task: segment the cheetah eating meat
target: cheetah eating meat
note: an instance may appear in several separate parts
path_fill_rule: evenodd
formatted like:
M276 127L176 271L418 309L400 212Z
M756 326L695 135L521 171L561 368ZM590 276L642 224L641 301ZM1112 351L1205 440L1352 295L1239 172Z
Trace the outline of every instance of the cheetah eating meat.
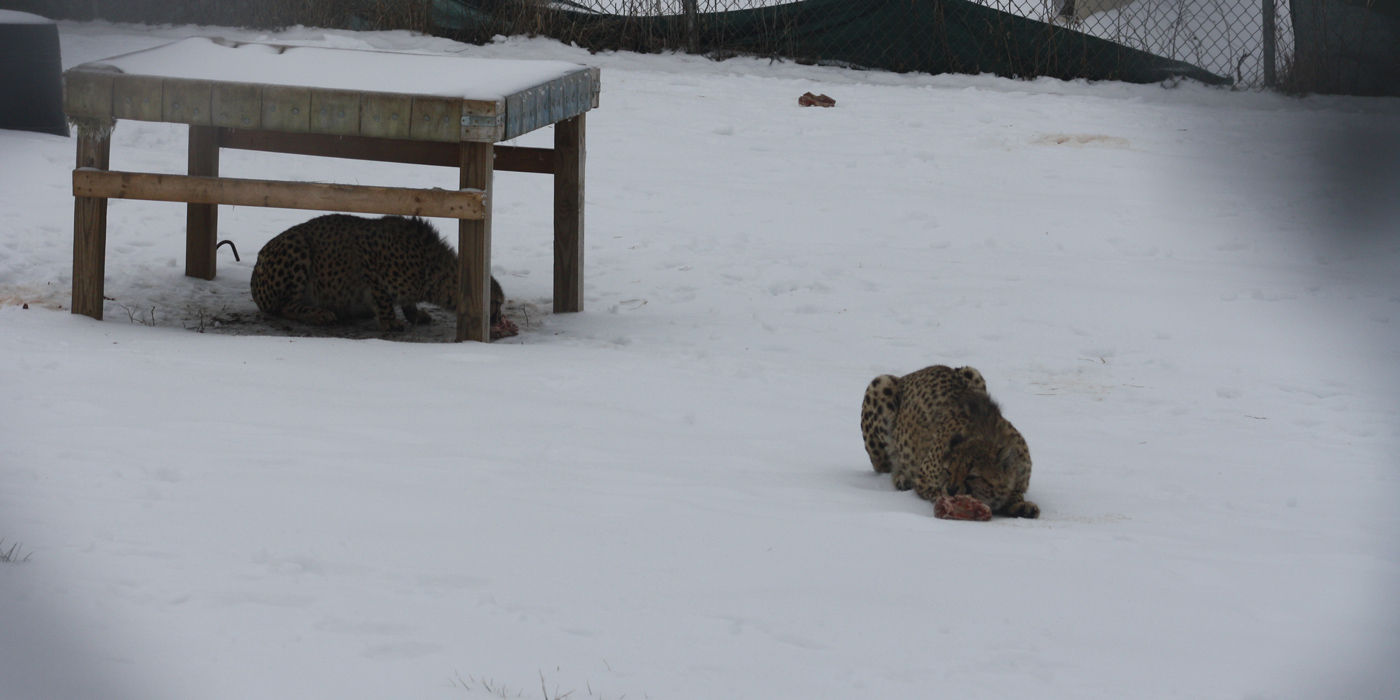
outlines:
M503 315L500 315L498 320L493 323L490 329L490 336L493 341L502 338L516 336L519 332L517 325Z
M399 306L407 323L419 325L432 323L432 317L416 305L422 302L456 310L459 297L459 264L457 256L428 221L415 217L386 216L376 219L340 214L323 215L288 229L269 241L260 252L251 277L251 292L257 306L265 313L315 325L329 325L355 318L375 317L383 331L402 331L406 326L398 318L394 307ZM505 294L493 276L490 281L490 333L492 340L519 334L517 326L501 314Z
M915 491L920 497L934 503L936 518L988 520L992 514L1028 518L1039 517L1040 507L1024 498L1032 471L1029 450L1021 434L1002 415L997 404L989 397L982 374L970 367L953 368L942 365L929 367L902 377L883 375L872 380L863 399L861 425L866 448L875 472L891 474L896 489Z
M973 497L965 494L955 496L941 496L934 500L934 513L936 518L945 519L983 521L989 521L993 514L987 505Z

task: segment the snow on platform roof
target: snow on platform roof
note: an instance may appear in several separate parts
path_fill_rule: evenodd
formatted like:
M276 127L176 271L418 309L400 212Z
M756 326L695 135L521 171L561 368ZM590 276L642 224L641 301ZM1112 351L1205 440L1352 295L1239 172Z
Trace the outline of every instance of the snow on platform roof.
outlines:
M86 64L80 68L114 67L127 74L189 79L465 98L471 100L496 100L587 68L580 64L561 61L488 59L378 51L284 46L253 43L236 43L217 38L193 37L158 47Z
M0 25L31 24L55 24L55 21L39 15L17 11L0 9Z

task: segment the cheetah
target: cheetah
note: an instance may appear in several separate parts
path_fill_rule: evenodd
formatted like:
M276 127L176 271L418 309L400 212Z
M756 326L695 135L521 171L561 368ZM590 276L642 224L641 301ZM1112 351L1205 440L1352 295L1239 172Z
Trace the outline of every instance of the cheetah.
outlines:
M375 317L382 331L402 331L405 327L393 309L398 304L408 324L431 324L432 317L416 305L422 301L453 310L457 309L459 259L430 223L418 217L385 216L377 219L330 213L289 228L272 239L261 249L251 277L251 292L256 305L265 313L315 325L330 325L350 319ZM500 314L505 294L492 276L490 314L492 340L517 334L515 325Z
M938 364L901 377L883 375L874 379L866 390L860 420L866 448L876 473L890 473L897 490L913 490L922 498L932 502L942 497L971 496L998 515L1036 519L1041 511L1035 503L1024 500L1031 473L1031 459L1024 438L1002 415L998 406L988 394L983 376L973 367L952 368Z

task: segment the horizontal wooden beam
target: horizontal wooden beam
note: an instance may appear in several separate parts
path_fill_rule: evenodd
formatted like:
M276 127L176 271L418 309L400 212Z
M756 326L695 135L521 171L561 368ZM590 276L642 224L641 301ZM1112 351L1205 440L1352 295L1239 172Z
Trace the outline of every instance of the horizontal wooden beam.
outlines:
M127 199L266 207L467 219L483 219L483 193L479 191L422 189L159 174L121 172L80 168L73 171L73 191L75 197Z
M554 175L555 170L555 151L551 149L495 145L494 149L495 157L494 169L500 171L523 172Z
M261 131L229 128L219 128L219 146L225 148L387 162L458 167L460 144L450 143L369 137L271 131Z
M340 136L310 133L296 133L229 128L219 128L219 145L224 148L386 162L441 166L456 168L460 166L460 144L440 142L358 136ZM495 151L494 170L554 174L554 149L504 146L496 145Z

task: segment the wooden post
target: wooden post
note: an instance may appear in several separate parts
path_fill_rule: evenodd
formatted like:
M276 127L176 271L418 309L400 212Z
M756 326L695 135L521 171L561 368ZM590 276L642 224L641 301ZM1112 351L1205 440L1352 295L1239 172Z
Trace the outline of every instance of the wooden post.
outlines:
M103 314L107 212L107 198L75 197L74 214L74 250L71 312L102 320ZM95 126L78 121L77 167L107 170L110 163L110 143L111 123Z
M483 342L490 342L490 281L492 188L494 147L491 142L475 142L467 141L460 144L460 188L478 189L483 192L481 219L470 220L464 219L459 221L459 281L460 297L457 312L457 342L468 340Z
M1275 0L1263 0L1263 32L1262 43L1264 84L1265 88L1274 88L1277 82L1276 71L1276 11Z
M554 309L556 313L583 311L584 217L585 171L585 114L555 123L554 186L554 243L555 253L554 276Z
M698 52L698 28L697 26L698 4L697 0L682 0L683 7L686 20L686 36L687 52L693 54Z
M186 276L212 280L216 276L217 262L216 256L217 240L217 204L187 204ZM217 176L219 168L219 132L217 127L190 125L189 130L188 171L189 175L208 176Z

